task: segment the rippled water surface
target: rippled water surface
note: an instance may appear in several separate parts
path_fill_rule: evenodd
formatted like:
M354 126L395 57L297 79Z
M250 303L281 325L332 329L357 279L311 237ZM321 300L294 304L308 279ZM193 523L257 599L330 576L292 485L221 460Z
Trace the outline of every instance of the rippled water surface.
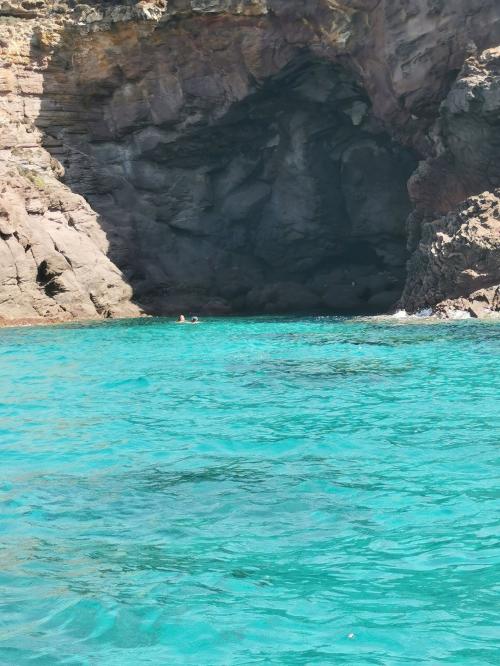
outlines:
M223 319L182 327L163 320L0 331L0 664L247 666L251 664L315 665L500 664L500 517L499 486L500 436L500 325L470 322L424 324L338 319Z

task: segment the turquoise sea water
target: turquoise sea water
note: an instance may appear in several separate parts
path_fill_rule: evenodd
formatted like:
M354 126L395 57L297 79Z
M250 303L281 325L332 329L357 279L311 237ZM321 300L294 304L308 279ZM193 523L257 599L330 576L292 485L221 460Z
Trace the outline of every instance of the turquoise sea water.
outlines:
M500 664L500 478L500 325L472 322L425 324L339 319L263 319L210 320L199 326L180 326L161 320L0 331L0 665L248 665L252 664L317 665Z

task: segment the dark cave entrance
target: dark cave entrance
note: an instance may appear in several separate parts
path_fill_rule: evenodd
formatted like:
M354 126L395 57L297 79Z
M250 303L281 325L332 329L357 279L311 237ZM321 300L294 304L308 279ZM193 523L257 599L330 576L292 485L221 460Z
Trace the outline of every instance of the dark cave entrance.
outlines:
M405 223L410 207L406 184L416 165L414 155L391 139L374 118L366 95L346 69L304 56L235 105L221 118L200 122L183 131L144 120L112 141L90 134L85 150L91 155L92 182L82 191L81 156L75 161L66 155L66 178L73 189L79 189L101 215L111 245L111 255L134 289L135 299L148 313L161 314L187 310L245 313L311 312L370 313L387 311L397 303L405 283L407 257ZM88 104L106 106L114 93L100 91Z

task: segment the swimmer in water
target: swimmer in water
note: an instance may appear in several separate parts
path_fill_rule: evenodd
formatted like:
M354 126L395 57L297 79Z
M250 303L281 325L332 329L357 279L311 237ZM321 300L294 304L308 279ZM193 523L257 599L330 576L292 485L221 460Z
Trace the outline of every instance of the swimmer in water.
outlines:
M182 314L180 314L176 322L178 324L185 324L186 322L185 316Z
M191 319L191 324L198 324L200 323L198 317L194 316Z

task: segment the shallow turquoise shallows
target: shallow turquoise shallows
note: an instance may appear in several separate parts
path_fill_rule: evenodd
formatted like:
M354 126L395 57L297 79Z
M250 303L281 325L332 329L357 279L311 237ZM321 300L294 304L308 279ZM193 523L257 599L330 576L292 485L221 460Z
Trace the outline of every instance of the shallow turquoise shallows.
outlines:
M312 665L476 665L500 663L499 595L500 591L500 325L469 321L437 324L337 318L214 319L192 327L155 319L107 324L0 330L0 664L122 666L142 665L245 666L253 664Z

